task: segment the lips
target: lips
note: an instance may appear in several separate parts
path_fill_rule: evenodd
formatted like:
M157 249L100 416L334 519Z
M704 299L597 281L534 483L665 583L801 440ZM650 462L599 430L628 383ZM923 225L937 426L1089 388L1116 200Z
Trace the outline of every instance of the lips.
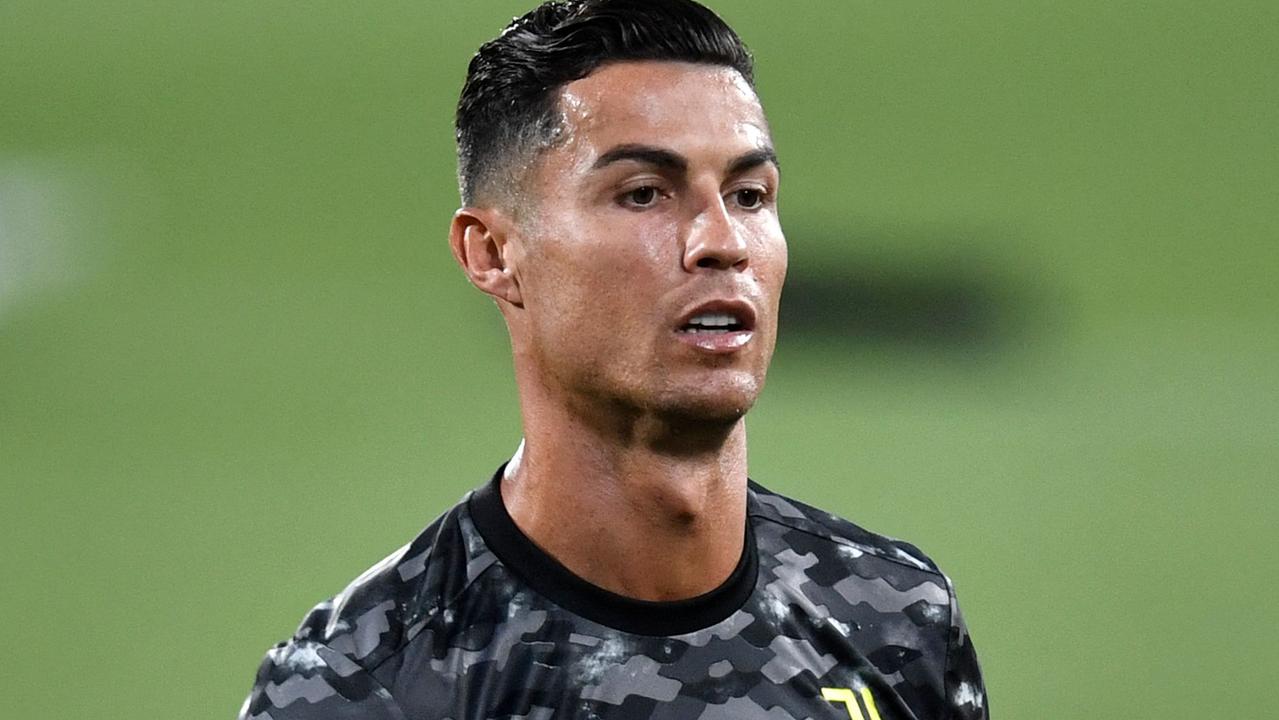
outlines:
M748 344L753 337L756 324L756 312L749 302L738 300L713 300L698 305L687 311L681 317L676 328L676 335L680 341L697 349L714 354L731 353Z

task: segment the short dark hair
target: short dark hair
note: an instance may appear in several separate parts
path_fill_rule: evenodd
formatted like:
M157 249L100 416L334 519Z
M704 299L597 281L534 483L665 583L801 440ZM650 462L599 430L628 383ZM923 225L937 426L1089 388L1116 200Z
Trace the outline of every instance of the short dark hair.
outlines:
M470 205L499 189L501 179L515 176L555 139L561 124L557 106L558 94L565 84L586 76L606 63L635 60L680 61L725 66L737 70L753 88L753 57L734 31L714 12L692 0L551 0L515 20L496 38L482 45L470 63L456 114L459 183L463 205Z

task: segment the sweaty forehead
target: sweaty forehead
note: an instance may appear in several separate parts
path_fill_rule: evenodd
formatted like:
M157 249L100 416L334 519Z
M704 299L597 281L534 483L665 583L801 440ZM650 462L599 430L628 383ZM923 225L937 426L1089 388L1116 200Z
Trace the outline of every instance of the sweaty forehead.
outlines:
M769 132L763 111L756 94L739 72L727 67L677 62L640 61L609 64L565 86L560 95L560 103L568 144L580 146L579 151L604 150L611 146L624 143L722 145L726 151L737 152L769 145Z

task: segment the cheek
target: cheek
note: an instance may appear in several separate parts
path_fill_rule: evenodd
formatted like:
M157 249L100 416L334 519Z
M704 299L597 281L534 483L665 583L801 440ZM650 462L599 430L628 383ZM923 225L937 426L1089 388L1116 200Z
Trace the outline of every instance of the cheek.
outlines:
M679 219L655 213L626 228L628 237L619 251L624 254L636 265L635 270L653 274L673 269L677 270L682 268L682 257L684 248Z
M783 283L787 273L788 267L788 251L784 239L778 249L777 273L778 277L777 282L779 286Z
M595 305L644 299L661 293L663 279L670 280L670 268L680 269L681 253L677 229L655 213L647 216L612 212L590 224L578 221L575 236L558 238L546 243L536 259L541 280L538 284L547 292L572 294L577 301Z
M654 324L654 317L662 312L661 298L678 282L682 259L677 223L662 213L629 213L606 207L575 207L566 200L561 206L570 210L545 218L538 237L529 243L529 253L524 262L525 302L544 342L576 343L579 336L590 336L593 343L612 346Z
M788 251L786 241L784 236L775 224L767 228L761 228L756 238L756 249L753 254L756 274L758 278L768 286L775 286L778 290L786 275L788 264Z
M574 343L577 338L615 333L631 329L635 318L647 304L636 280L643 276L643 264L614 253L557 247L547 249L545 254L538 258L527 277L526 305L534 322L545 334L557 337L547 339L554 342Z

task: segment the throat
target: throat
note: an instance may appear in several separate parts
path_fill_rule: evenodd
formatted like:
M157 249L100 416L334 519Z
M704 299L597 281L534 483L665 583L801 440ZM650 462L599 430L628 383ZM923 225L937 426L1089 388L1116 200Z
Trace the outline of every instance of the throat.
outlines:
M502 483L502 497L513 521L525 535L574 574L592 584L622 596L642 600L681 600L709 592L729 577L742 555L746 517L746 482L744 468L707 467L667 458L637 464L615 456L613 462L552 469L537 459L536 447L529 443L519 468ZM548 459L552 467L559 464L554 457Z

